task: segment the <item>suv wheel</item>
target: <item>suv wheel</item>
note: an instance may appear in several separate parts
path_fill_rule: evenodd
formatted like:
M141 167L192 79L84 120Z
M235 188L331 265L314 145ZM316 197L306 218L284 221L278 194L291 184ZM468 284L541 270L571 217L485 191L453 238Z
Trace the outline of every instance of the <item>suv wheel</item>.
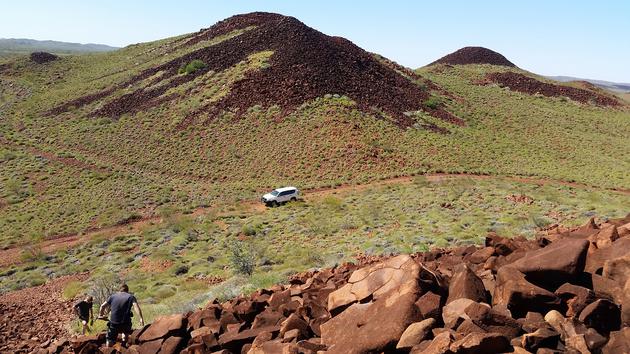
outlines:
M279 205L278 201L273 201L271 204L272 207L278 207Z
M292 202L296 202L297 200L297 198L295 197L291 197L290 201Z

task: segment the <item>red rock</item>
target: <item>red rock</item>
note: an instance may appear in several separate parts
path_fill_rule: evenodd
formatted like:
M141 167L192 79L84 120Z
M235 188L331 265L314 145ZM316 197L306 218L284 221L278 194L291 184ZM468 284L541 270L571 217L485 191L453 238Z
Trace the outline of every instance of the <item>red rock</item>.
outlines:
M437 319L441 317L441 296L432 292L427 292L418 299L415 304L421 314L422 318L433 318Z
M477 302L482 302L486 301L486 291L482 281L467 265L463 264L458 266L455 273L449 283L449 295L447 299L446 304L461 298L467 298Z
M561 284L565 283L568 279L574 278L584 270L587 252L589 243L585 240L575 239L563 239L541 249L528 252L521 258L510 265L525 275L530 282L546 289L554 289Z
M290 288L285 290L279 291L273 293L269 299L269 305L272 309L276 309L276 310L282 305L289 302L291 298L291 292Z
M412 279L417 279L419 274L420 269L418 265L412 258L407 255L402 255L390 259L384 262L361 268L353 273L346 285L330 294L328 298L328 311L332 313L337 309L365 299L369 297L376 299L394 289L398 288Z
M241 332L236 332L236 331L224 333L224 334L220 336L218 341L220 345L224 348L229 350L234 351L241 348L244 344L253 342L254 339L260 334L266 332L276 333L280 331L278 326L270 326L268 327L262 327L254 329L245 330Z
M531 333L526 334L521 337L521 346L526 349L531 350L536 350L543 347L551 348L555 348L557 344L560 339L560 334L554 330L546 327L542 327Z
M600 333L608 333L611 331L619 330L621 325L621 313L619 307L611 301L604 299L599 299L585 307L579 315L579 320L587 326L595 329Z
M396 349L410 349L421 342L426 339L432 328L435 326L436 322L434 318L429 318L419 322L413 323L407 327L401 336L396 346Z
M153 322L140 336L140 341L143 342L151 341L156 339L161 338L173 333L178 332L184 328L186 323L182 314L177 314L175 315L160 317Z
M608 342L602 349L602 354L625 354L630 353L630 327L625 327L619 331L615 331L610 333L610 337Z
M160 350L163 340L164 339L155 339L157 340L147 341L145 342L139 347L138 352L141 354L151 354L156 353Z
M450 350L455 354L474 353L502 353L508 351L511 347L507 338L497 333L472 333L457 341L453 342L450 346Z
M630 248L630 237L624 237L617 240L610 245L598 249L589 254L586 261L585 271L595 274L602 274L604 265L606 261L613 260L627 255Z
M280 324L285 318L280 312L272 310L273 309L269 308L257 315L252 324L252 328L255 328L271 326L276 326Z
M487 261L490 257L494 255L495 251L495 247L491 247L487 247L481 248L477 250L466 258L467 261L474 264L481 264Z
M159 353L162 354L172 354L179 353L180 345L184 344L184 339L181 337L176 336L172 336L168 338L162 343L161 348Z
M602 248L610 245L620 237L617 231L617 227L613 225L609 225L599 230L597 234L592 235L588 238L590 242L596 246L597 249Z
M630 249L627 255L613 259L607 260L604 262L602 276L614 280L620 284L625 284L628 279L630 279Z
M502 335L509 339L511 339L519 335L521 331L521 325L507 314L502 313L496 309L485 306L485 304L473 303L466 308L465 312L473 323L484 330L484 332L493 333L497 333Z
M412 348L410 354L444 354L449 352L450 347L452 340L452 335L448 332L442 332L433 339L428 346L424 347Z
M442 319L444 324L446 328L454 328L458 326L463 320L470 319L465 311L471 304L475 304L474 301L466 298L462 298L453 301L442 308Z
M555 293L567 307L566 317L572 317L577 316L587 305L595 301L595 294L590 289L568 283L565 283L556 290Z
M559 298L554 294L527 281L524 275L514 268L506 266L499 269L497 276L496 285L493 297L493 305L504 305L517 317L521 317L529 311L544 312L559 306L560 302Z
M301 318L295 314L291 314L280 326L280 336L283 337L286 332L295 329L297 329L302 336L306 336L308 328L308 323Z
M412 323L418 321L420 317L414 304L420 291L417 279L409 278L402 286L378 298L373 303L359 304L354 304L327 322L321 325L322 342L327 345L329 354L340 353L362 353L382 350L397 343L405 329Z

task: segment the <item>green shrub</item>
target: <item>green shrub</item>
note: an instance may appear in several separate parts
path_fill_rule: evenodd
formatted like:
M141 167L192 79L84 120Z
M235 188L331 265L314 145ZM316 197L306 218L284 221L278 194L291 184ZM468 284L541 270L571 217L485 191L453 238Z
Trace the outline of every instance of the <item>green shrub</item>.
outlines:
M248 275L248 276L252 274L255 268L256 262L256 253L252 245L239 241L233 241L229 246L229 260L234 271L238 274Z
M440 103L438 99L434 97L432 97L424 101L424 105L429 108L432 109L437 109Z
M203 61L196 59L186 64L182 64L178 71L179 74L190 74L202 69L206 68L206 64Z

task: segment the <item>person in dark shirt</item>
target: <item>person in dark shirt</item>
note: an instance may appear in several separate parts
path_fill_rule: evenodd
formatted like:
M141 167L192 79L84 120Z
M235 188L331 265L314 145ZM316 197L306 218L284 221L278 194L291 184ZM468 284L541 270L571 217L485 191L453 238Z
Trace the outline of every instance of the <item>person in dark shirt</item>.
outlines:
M100 307L99 314L99 318L104 318L108 309L110 312L110 318L108 323L108 327L106 339L106 343L108 347L113 345L121 332L123 339L125 343L128 335L132 333L132 309L133 307L140 317L140 324L144 327L144 319L139 305L136 298L130 293L127 284L121 284L120 291L111 295Z
M91 296L87 296L84 300L80 301L74 305L74 311L77 316L81 322L82 326L82 334L85 335L89 330L88 323L89 321L89 325L93 325L93 299Z

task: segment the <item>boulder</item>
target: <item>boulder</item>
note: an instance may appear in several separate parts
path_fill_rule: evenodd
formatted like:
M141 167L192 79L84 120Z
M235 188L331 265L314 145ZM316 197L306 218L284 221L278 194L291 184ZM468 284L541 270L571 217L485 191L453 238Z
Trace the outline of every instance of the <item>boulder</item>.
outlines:
M140 341L143 342L151 341L159 338L163 338L167 336L176 334L186 327L186 322L183 314L177 314L175 315L159 317L140 335Z
M530 282L548 290L553 289L571 279L575 277L584 270L589 243L585 240L577 239L561 239L544 248L528 252L521 258L509 265L524 274Z
M567 308L566 317L572 317L577 316L587 305L595 301L595 296L594 292L587 288L575 285L569 283L565 283L556 290L555 294L560 298L562 302Z
M602 276L614 280L620 284L625 284L628 279L630 279L630 251L629 249L626 255L613 259L606 260L603 265Z
M266 327L261 327L254 329L250 329L239 332L237 331L233 331L222 334L219 338L218 342L223 348L234 352L241 349L245 344L250 343L259 335L264 332L277 333L279 332L279 326L270 326Z
M526 334L521 337L521 341L520 343L523 348L530 350L536 350L543 347L551 348L555 348L557 344L560 339L560 334L554 330L550 328L546 327L542 327L531 333Z
M470 299L465 298L461 298L453 301L442 308L442 319L444 323L446 328L454 328L458 326L463 320L470 319L465 311L471 304L475 304L476 302ZM488 307L490 305L485 305Z
M621 313L619 307L614 303L605 299L599 299L585 307L579 315L579 320L587 326L596 330L600 333L610 333L608 332L619 330L621 325Z
M415 304L421 314L422 318L433 318L438 319L441 315L441 296L432 292L427 292L418 299Z
M450 351L456 354L492 353L502 353L508 351L511 347L508 339L500 334L494 333L471 333L461 339L454 342L450 345Z
M495 254L495 248L493 247L487 246L489 247L484 247L477 250L470 255L466 257L466 260L474 264L482 264L486 262L489 258Z
M347 284L330 294L328 298L328 309L332 314L337 309L370 297L375 300L394 289L398 288L414 279L418 279L420 268L418 264L408 255L401 255L373 265L362 268L354 272L349 279Z
M493 333L497 333L502 335L509 339L511 339L519 335L521 331L521 327L519 323L511 317L509 314L503 313L497 309L491 308L485 305L486 304L473 303L466 308L465 313L474 324L486 332Z
M614 225L609 225L599 230L596 234L592 235L588 238L591 243L597 248L599 249L610 245L620 237L617 231L617 227Z
M377 352L396 344L407 327L420 319L415 303L418 297L420 290L417 279L417 263L411 260L416 265L408 268L416 269L416 278L404 276L405 281L397 288L392 290L386 294L379 296L371 303L359 304L354 304L325 323L321 325L322 342L328 347L327 353L354 353ZM407 259L400 265L400 269L404 269L403 264L410 264Z
M610 333L609 339L606 345L602 349L602 354L625 354L630 353L630 327L625 327L618 331L614 331Z
M162 343L161 348L159 352L161 354L172 354L179 353L180 346L184 343L184 339L182 337L176 336L172 336L168 338Z
M499 269L497 276L495 289L492 300L493 305L504 305L517 317L523 317L528 311L532 311L544 313L551 309L557 308L560 304L560 300L554 293L530 283L525 279L525 275L510 266L506 266Z
M486 301L486 290L482 280L465 264L461 264L456 270L449 283L449 295L447 299L446 304L461 298L466 298L478 302L482 302Z
M574 336L570 337L565 340L565 350L570 353L591 354L591 352L587 344L583 334L579 334Z
M448 332L443 332L435 336L435 338L426 346L413 347L409 354L444 354L449 352L450 347L452 340L452 335Z
M436 320L432 318L429 318L422 321L413 323L406 328L396 346L397 349L410 349L424 340L431 333L431 329L435 326Z
M308 328L308 323L293 312L280 326L280 337L284 337L285 332L297 329L300 335L306 336Z
M609 245L595 250L587 256L585 271L595 274L602 274L604 265L606 261L613 260L627 255L630 248L630 237L624 237L618 239Z

